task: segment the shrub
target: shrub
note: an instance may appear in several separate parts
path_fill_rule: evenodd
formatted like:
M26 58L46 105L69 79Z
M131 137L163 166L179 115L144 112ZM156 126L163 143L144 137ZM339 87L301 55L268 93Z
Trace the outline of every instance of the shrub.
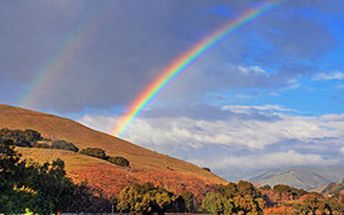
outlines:
M121 191L117 197L117 209L121 212L129 212L129 214L150 214L156 211L158 214L162 214L162 212L167 212L171 210L175 202L176 196L172 193L160 187L155 187L151 184L146 184L138 185L140 184L135 184L125 188Z
M14 145L24 147L32 147L33 144L37 141L41 140L42 138L40 133L36 131L29 129L24 130L26 131L16 130L12 130L5 128L4 128L0 130L0 139L7 140L12 140Z
M274 186L273 189L275 192L281 195L283 194L288 195L291 200L297 198L306 194L308 193L304 190L295 188L287 185L282 184L278 184Z
M180 195L183 200L184 204L184 210L182 211L190 212L194 212L197 207L196 196L195 198L194 194L188 191L183 192L181 195Z
M85 148L87 149L83 149L79 152L82 154L90 156L99 158L104 160L108 159L107 158L106 154L104 150L99 148Z
M30 129L26 129L23 133L24 139L29 142L35 142L43 139L42 138L42 137L40 133L34 130Z
M51 148L51 145L45 142L43 143L37 143L37 142L33 144L32 147L37 148Z
M268 184L264 184L266 185L259 187L263 190L271 190L272 189L270 185Z
M56 140L58 141L53 141L51 145L51 148L60 149L68 150L71 151L78 152L79 150L73 143L67 142L63 140Z
M279 193L287 193L291 191L292 191L292 187L291 187L287 185L282 184L278 184L274 186L273 189L275 191Z
M204 167L203 168L203 169L209 172L211 172L210 168Z
M2 141L3 140L11 140L13 141L13 145L25 147L31 147L31 143L27 141L24 135L23 131L17 130L10 130L6 128L2 129L1 129L0 133Z
M108 162L124 167L128 167L130 164L130 163L126 158L118 156L119 157L113 157L109 156L107 159Z

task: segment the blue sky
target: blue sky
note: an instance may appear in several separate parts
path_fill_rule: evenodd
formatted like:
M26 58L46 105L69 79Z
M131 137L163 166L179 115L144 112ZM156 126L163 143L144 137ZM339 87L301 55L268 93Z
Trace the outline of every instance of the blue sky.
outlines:
M256 169L291 166L343 165L344 137L344 7L341 1L289 1L275 7L231 33L205 54L203 59L194 64L175 80L150 104L139 118L130 125L124 137L140 145L212 168L216 173L229 178L236 168L241 166L247 169ZM15 0L0 2L0 102L45 111L72 118L99 130L110 132L119 115L125 110L135 97L168 63L225 23L263 1L203 1L193 0L161 1L157 0L101 1L78 0L26 1ZM90 21L96 22L95 27L84 36L78 48L56 73L61 73L38 93L39 99L33 104L22 103L22 98L33 90L32 83L45 66L62 50L69 38L76 36L77 29Z

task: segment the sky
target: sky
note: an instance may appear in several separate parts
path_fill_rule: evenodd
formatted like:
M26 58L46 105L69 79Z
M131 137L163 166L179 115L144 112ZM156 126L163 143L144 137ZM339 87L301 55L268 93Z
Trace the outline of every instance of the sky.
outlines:
M126 129L122 137L144 147L210 168L219 175L229 179L237 178L243 171L250 172L262 169L298 166L344 166L344 6L341 1L303 0L288 0L270 9L226 35L164 88L159 94ZM95 129L111 134L121 115L125 113L138 95L172 61L225 24L267 1L183 0L168 1L152 0L103 1L80 0L42 0L30 1L18 0L0 1L0 103L24 107L68 117Z

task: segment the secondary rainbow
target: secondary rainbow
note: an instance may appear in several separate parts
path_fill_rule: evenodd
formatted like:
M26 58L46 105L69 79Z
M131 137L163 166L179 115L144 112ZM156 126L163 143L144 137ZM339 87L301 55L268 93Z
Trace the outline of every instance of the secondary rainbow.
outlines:
M246 11L235 19L228 22L208 36L196 44L187 51L174 60L163 70L158 75L154 80L150 82L146 88L138 95L132 104L124 115L120 117L113 132L114 135L121 137L123 133L128 126L160 92L174 79L185 71L187 67L198 59L217 43L230 33L241 26L253 20L271 8L281 3L286 0L277 0L273 1L266 1L258 7Z
M93 32L96 32L98 26L98 22L103 16L110 12L109 4L106 5L97 10L96 12L85 19L65 38L57 51L49 59L46 64L42 64L40 68L38 68L36 73L29 84L27 93L18 98L18 103L24 106L28 106L30 107L36 105L42 97L41 94L48 90L53 86L57 86L51 83L59 82L61 76L65 74L67 67L72 64L75 59L75 57L79 55L81 49L85 42L91 37Z

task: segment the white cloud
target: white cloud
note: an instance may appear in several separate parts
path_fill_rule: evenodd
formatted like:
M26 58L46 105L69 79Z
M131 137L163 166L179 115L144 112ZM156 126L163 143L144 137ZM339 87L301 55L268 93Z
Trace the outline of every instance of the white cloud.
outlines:
M321 155L315 154L302 154L292 150L285 152L279 152L269 153L261 155L237 156L219 158L211 161L207 160L197 159L191 161L202 166L206 166L212 169L217 170L221 170L232 168L237 168L237 167L250 169L255 168L273 168L277 167L298 166L325 166L334 165L339 163L339 159L324 159Z
M247 119L242 119L237 117L221 120L202 120L185 117L170 117L148 118L141 118L130 124L125 134L126 138L136 143L143 145L170 145L182 143L191 147L195 148L210 144L216 144L241 147L251 149L263 149L267 146L291 139L306 142L310 142L321 139L326 139L328 144L329 141L340 144L344 139L344 115L339 115L307 116L291 116L280 113L277 119L269 120L265 120L257 118ZM112 117L87 115L79 120L82 123L106 132L111 132L116 119ZM245 111L259 110L275 110L288 111L288 109L278 106L234 106L237 112L246 113ZM227 108L233 108L233 106L227 106Z
M258 66L247 66L249 67L243 66L238 66L238 69L241 74L249 75L253 74L254 75L263 75L268 76L268 73L262 68Z
M287 86L288 85L285 89L284 87L284 90L292 89L296 89L300 87L301 86L298 80L294 78L293 79L289 79L287 82Z
M280 166L287 165L329 165L339 163L335 155L327 159L322 157L323 150L333 147L338 147L338 153L344 153L344 114L333 114L318 116L296 116L286 115L291 109L276 105L266 105L262 106L225 106L223 110L230 110L240 114L220 120L195 119L188 117L172 117L140 118L130 124L125 134L125 138L137 144L172 155L176 152L180 158L193 161L200 165L207 166L217 169L234 166L247 168ZM87 115L78 120L91 127L110 133L117 119L107 116ZM212 146L223 146L225 150L220 157L227 154L232 155L216 160L218 156L210 151L203 151ZM279 117L269 118L267 114L264 119L259 117L250 117L254 111L259 112L270 111ZM305 146L303 152L288 145L291 140ZM245 156L233 154L235 150L245 150ZM209 153L204 161L199 160L199 154ZM281 146L281 143L284 147L271 150L274 145Z
M90 127L100 131L102 131L106 133L111 133L114 129L115 124L117 120L117 118L109 116L101 115L83 115L78 121L83 124Z
M282 112L290 112L294 110L287 108L286 108L279 105L270 105L252 106L234 105L226 105L228 106L224 106L220 109L224 110L228 110L234 113L245 114L253 114L258 112L260 113L269 112L273 113Z
M325 72L315 74L312 78L312 80L344 80L344 72L338 71L333 71L335 72L327 73L323 73Z

